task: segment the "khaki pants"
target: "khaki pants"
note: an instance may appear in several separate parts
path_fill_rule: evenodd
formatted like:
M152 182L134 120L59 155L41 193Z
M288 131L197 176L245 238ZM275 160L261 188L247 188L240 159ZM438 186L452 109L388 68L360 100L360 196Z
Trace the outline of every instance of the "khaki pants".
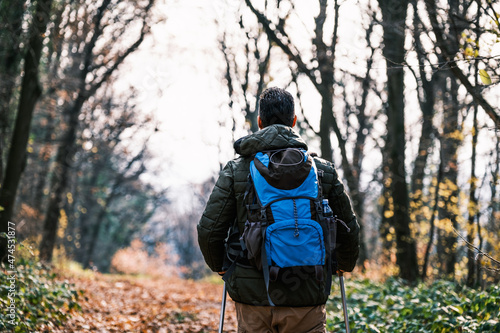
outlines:
M235 302L238 325L238 333L326 333L326 316L325 305L314 306L310 307L288 307L254 306Z

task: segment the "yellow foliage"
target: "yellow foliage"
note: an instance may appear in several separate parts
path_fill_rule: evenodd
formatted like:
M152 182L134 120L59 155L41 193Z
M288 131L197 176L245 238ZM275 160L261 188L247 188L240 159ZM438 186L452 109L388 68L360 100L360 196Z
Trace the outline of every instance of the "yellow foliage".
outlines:
M465 47L464 54L466 57L470 57L473 56L474 52L472 48L471 47L467 47L466 49Z
M394 213L394 212L390 210L386 210L384 213L384 217L386 218L390 218L393 217Z
M488 85L492 84L492 81L489 75L484 69L480 69L479 71L479 75L481 80L483 83L483 84Z
M448 233L454 232L453 231L453 227L450 219L448 218L444 218L442 219L438 219L436 222L436 226L440 229Z
M59 227L57 233L57 234L59 238L63 238L65 233L65 229L66 229L68 223L68 219L66 213L64 209L61 209L60 212L59 223Z
M468 205L467 207L469 216L475 215L479 212L480 208L480 204L479 203L475 204L475 203L469 201Z
M431 212L432 212L430 208L427 206L426 206L422 208L422 212L423 216L427 219L430 219L432 214Z
M66 195L68 203L71 204L73 203L73 198L72 193L68 192Z
M392 183L392 178L386 178L384 184L386 187L390 187Z
M458 141L463 141L464 137L463 133L458 129L455 130L455 131L448 133L447 133L445 137L452 139L454 139Z
M449 179L446 179L445 182L447 188L452 191L457 191L458 189L458 185L453 182Z

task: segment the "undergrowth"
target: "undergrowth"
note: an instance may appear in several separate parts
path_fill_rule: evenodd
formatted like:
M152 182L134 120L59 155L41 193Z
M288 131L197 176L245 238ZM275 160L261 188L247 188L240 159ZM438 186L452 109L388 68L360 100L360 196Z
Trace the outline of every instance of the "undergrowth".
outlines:
M2 310L0 314L0 332L33 332L42 329L46 330L63 325L70 315L71 309L79 310L78 300L81 294L69 283L56 281L56 275L34 260L19 258L16 262L15 272L11 273L3 267L0 270L0 302Z
M398 279L391 278L383 283L373 282L369 280L346 280L347 303L351 332L437 332L441 333L450 332L500 332L500 286L492 286L482 291L471 289L453 282L438 280L432 283L422 283L414 287L407 286ZM339 286L335 285L330 299L327 304L327 325L328 331L341 331L345 330Z

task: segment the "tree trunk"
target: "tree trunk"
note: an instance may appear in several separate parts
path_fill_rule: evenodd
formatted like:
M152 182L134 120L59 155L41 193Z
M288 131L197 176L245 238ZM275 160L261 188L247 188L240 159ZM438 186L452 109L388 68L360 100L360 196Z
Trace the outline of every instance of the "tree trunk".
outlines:
M40 246L40 260L47 262L51 261L56 240L58 224L63 195L68 183L69 174L74 156L76 152L76 138L78 127L78 118L81 109L86 99L82 94L79 94L74 104L68 113L69 115L68 129L61 140L61 144L57 152L54 169L52 175L50 185L50 197L44 223L42 240Z
M19 65L21 58L21 54L19 46L21 41L19 37L22 35L22 24L25 4L25 0L21 1L11 1L10 3L2 2L0 5L0 11L2 14L2 22L0 24L0 43L1 47L0 52L0 184L2 184L4 173L4 152L7 147L7 138L10 125L11 103L11 99L15 83L16 76L19 74Z
M381 214L381 219L379 227L379 236L381 240L381 255L385 258L391 259L391 252L395 242L392 236L391 227L394 223L393 214L394 210L393 207L391 186L390 184L391 178L389 168L389 155L390 135L388 135L385 139L386 148L382 150L382 163L381 167L382 179L381 183L382 185L381 197L382 203L380 208Z
M427 56L426 52L422 44L421 36L424 32L423 25L418 14L417 1L413 0L412 4L414 12L414 43L417 54L419 67L419 80L421 84L419 87L419 102L422 113L422 126L420 135L419 144L411 178L411 188L412 212L415 222L419 223L423 221L422 210L424 203L422 200L423 194L423 187L426 167L430 148L432 147L434 127L433 126L435 95L435 83L436 73L429 79L426 78L427 74L425 70L426 66L424 60Z
M360 221L364 221L365 206L365 193L360 190L360 176L362 172L362 166L365 155L364 150L366 141L369 131L371 128L371 124L366 114L366 107L369 102L368 98L371 88L370 86L372 81L370 74L373 63L373 57L375 53L375 48L371 46L371 37L373 30L373 26L371 23L368 29L367 28L365 39L371 50L371 54L366 63L366 70L361 87L362 87L361 102L357 114L357 118L359 125L356 140L353 151L352 168L353 179L350 181L354 182L354 190L351 190L351 195L354 209ZM364 223L360 223L360 250L358 262L363 263L370 258L367 250L364 229Z
M391 139L389 158L389 167L391 175L391 186L394 209L394 224L396 236L396 258L400 277L410 282L415 281L418 274L416 250L416 244L410 230L409 201L405 167L405 139L404 106L404 72L402 66L405 60L405 53L404 44L405 38L404 29L408 0L401 1L397 0L388 1L378 0L383 16L384 34L384 46L383 53L387 61L387 74L388 108L387 112L388 120L388 129Z
M57 103L57 93L61 87L61 82L58 71L62 53L63 45L63 29L61 25L64 10L66 9L66 3L55 3L52 10L53 23L50 32L50 36L49 49L47 53L48 64L47 65L47 80L49 86L42 101L38 106L37 110L37 115L45 118L46 122L45 124L38 123L38 128L43 130L37 134L37 138L41 138L43 143L37 153L31 156L31 160L37 163L33 163L34 169L32 172L36 173L35 181L31 183L24 182L24 186L29 188L32 193L31 204L36 211L42 212L47 194L44 193L49 177L51 161L53 154L56 129L59 123L58 110L51 106Z
M108 205L113 198L109 197L105 204L101 209L94 223L89 243L88 251L84 254L85 258L83 261L83 267L86 269L90 268L92 260L92 258L98 238L100 233L101 227L104 222L104 218L106 214Z
M476 153L478 134L477 117L478 109L478 105L475 103L473 112L472 145L471 166L470 183L470 188L468 210L468 223L466 228L467 234L467 241L470 245L474 243L475 235L475 220L479 218L478 201L476 195L477 184L476 173ZM476 283L476 270L477 268L474 250L469 246L467 249L467 272L466 285L469 287L473 287Z
M497 186L500 184L500 136L496 135L495 150L494 167L492 167L491 174L490 190L491 196L489 207L490 212L488 218L488 223L486 229L486 233L490 235L496 235L496 238L489 239L485 242L484 251L486 253L491 253L494 249L495 245L499 243L500 227L498 224L498 218L500 215L500 200L498 196ZM489 275L488 279L492 281L493 284L498 284L500 281L500 274L486 271Z
M49 22L52 0L39 0L37 3L34 16L34 21L31 27L30 36L25 57L24 72L24 76L22 82L20 100L6 168L5 179L1 189L0 200L0 205L4 210L0 212L0 232L6 232L8 228L8 223L11 219L15 203L16 194L19 183L27 158L26 151L30 132L31 122L35 105L41 93L41 89L38 81L39 65L43 43L44 33ZM6 253L5 239L0 237L0 258L2 261Z
M441 153L444 168L443 173L443 181L440 190L440 197L444 204L439 208L438 213L440 224L438 232L437 257L440 263L439 266L440 271L446 278L454 278L457 249L457 236L454 231L450 231L450 227L457 228L458 208L458 198L459 190L457 184L458 170L457 151L460 143L461 132L459 128L458 121L459 106L457 98L459 85L453 75L448 70L447 74L437 86L444 87L442 91L443 119L443 131L441 141Z
M55 128L55 120L52 112L48 112L47 117L47 123L45 127L44 144L40 151L38 155L38 168L36 169L37 175L35 183L31 185L33 192L33 208L38 211L42 211L44 200L46 196L44 193L50 169L50 158L52 151L52 141L51 137L54 132Z
M424 262L422 268L421 279L425 280L427 276L427 270L429 263L429 257L432 247L434 241L435 231L435 225L436 225L435 221L438 209L439 199L439 190L442 178L443 172L443 160L441 157L438 172L436 179L436 183L434 195L434 204L431 217L430 222L429 238L424 255Z
M478 199L476 195L477 186L476 171L476 152L479 128L477 122L478 106L475 102L473 109L472 147L471 164L470 188L468 210L469 215L467 229L467 240L469 244L473 244L475 239L476 229L480 240L481 240L480 229L480 213L478 205ZM472 287L479 284L480 269L475 257L474 251L469 245L467 248L467 271L466 286ZM474 68L475 86L478 86L479 69L478 62L477 59L474 63ZM480 9L479 6L477 10L476 29L476 37L478 41L481 33L479 30L479 25ZM475 221L477 221L477 230L476 227ZM481 245L477 248L481 249Z

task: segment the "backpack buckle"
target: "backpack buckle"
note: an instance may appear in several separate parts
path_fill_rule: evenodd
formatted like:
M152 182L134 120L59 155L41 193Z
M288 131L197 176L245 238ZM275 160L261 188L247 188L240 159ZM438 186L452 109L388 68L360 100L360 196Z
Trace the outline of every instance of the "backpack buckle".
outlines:
M267 221L267 217L266 210L267 209L263 208L261 210L261 217L260 215L261 221Z

